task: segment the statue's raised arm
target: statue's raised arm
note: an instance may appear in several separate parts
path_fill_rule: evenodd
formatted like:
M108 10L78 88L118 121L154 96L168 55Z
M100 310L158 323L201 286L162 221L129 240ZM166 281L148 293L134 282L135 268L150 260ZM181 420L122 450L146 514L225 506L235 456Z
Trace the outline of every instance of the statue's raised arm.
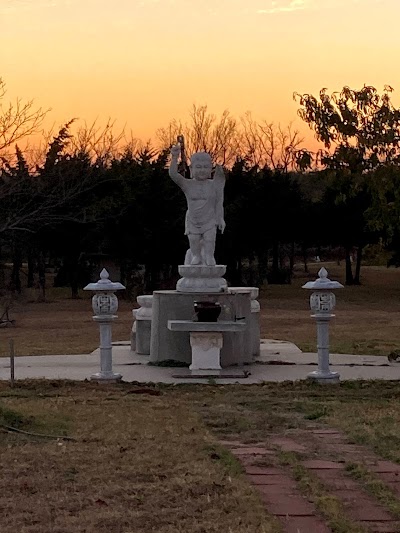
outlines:
M171 161L169 169L169 175L173 181L179 185L182 189L186 179L179 173L178 168L178 159L181 152L181 148L180 144L176 144L171 147Z

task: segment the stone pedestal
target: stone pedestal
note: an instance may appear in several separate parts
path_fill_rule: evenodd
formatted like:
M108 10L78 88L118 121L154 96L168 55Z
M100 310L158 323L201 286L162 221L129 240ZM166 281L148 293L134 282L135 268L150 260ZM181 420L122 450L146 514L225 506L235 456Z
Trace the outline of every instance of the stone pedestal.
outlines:
M260 355L260 343L261 339L260 322L260 303L255 299L251 301L251 320L250 325L252 348L252 354L254 358L258 358Z
M133 311L132 309L133 322L131 330L131 336L130 340L131 346L131 351L136 352L136 309L134 309Z
M178 282L176 288L178 292L201 293L218 293L224 291L227 287L227 282L223 277L226 271L226 266L224 265L209 266L203 265L180 265L178 268L179 273L182 277Z
M136 353L142 355L150 355L151 326L152 320L152 307L153 295L142 295L137 297L137 302L141 307L134 311L136 322Z
M340 380L340 374L330 370L329 355L329 320L335 316L330 314L322 315L322 313L318 315L312 315L313 318L316 318L317 324L317 339L318 361L318 369L312 372L307 375L308 379L316 381L320 383L338 383ZM334 303L334 294L332 293L328 295L331 296Z
M197 375L203 373L209 375L220 375L221 366L220 357L220 353L223 346L223 332L238 332L245 331L247 325L243 322L226 321L212 322L196 322L188 320L168 320L168 329L178 334L180 332L190 332L190 338L191 352L192 357L189 369Z
M91 375L90 380L95 381L109 383L113 383L121 381L122 375L118 373L114 373L112 369L112 321L117 317L115 316L102 317L96 316L92 318L99 323L100 335L100 372Z
M168 329L168 320L194 321L195 317L194 308L194 301L203 300L217 302L221 305L221 313L217 324L224 321L237 322L242 322L246 324L241 331L223 331L223 344L220 355L221 365L224 368L234 365L242 365L253 361L249 324L251 317L251 305L250 294L230 294L226 292L218 294L212 293L181 293L177 291L154 291L153 296L153 313L151 333L150 362L159 362L169 360L191 363L192 355L189 331L172 331Z
M250 294L251 302L251 315L249 323L249 341L251 344L251 352L254 358L259 357L260 353L260 305L257 299L259 295L259 291L258 287L229 287L227 291L231 294Z
M190 342L192 350L192 362L188 369L198 371L205 370L209 373L210 370L214 370L218 371L221 369L220 360L220 351L223 345L223 337L221 332L190 332Z

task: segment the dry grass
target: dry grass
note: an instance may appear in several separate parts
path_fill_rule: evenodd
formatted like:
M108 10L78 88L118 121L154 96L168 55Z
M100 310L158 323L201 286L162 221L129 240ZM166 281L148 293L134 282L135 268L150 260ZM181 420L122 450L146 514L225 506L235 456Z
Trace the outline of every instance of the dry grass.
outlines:
M329 387L307 382L266 383L261 385L245 386L192 387L186 394L193 406L213 432L222 438L230 437L239 438L247 442L260 442L266 439L273 433L309 428L310 423L325 423L338 428L350 436L352 441L367 445L375 450L379 455L400 463L400 390L397 382L367 381L345 382Z
M396 383L362 382L323 387L308 383L249 386L167 386L152 390L160 395L135 394L133 385L103 386L87 383L37 381L20 383L12 390L6 383L0 383L0 423L43 433L67 434L76 438L76 442L42 439L16 434L0 433L0 508L2 512L1 533L84 533L146 533L154 531L161 533L277 533L281 530L266 511L255 492L248 483L235 459L218 444L218 438L231 438L246 442L267 442L270 436L305 428L316 421L341 428L355 440L373 448L381 455L400 461L399 449L400 437L400 392ZM340 507L310 476L297 472L297 482L306 484L306 488L332 523L344 520Z
M339 444L328 452L328 456L316 448L312 435L307 434L310 428L320 427L337 428L347 435L350 442L363 445L368 455L372 449L378 456L400 463L400 391L397 382L360 382L343 383L330 387L307 383L295 383L269 384L247 387L242 386L228 387L192 392L191 399L193 405L216 435L224 439L249 443L264 443L268 446L272 436L297 437L306 448L305 456L344 462ZM285 458L299 487L308 498L313 501L333 531L343 533L365 531L362 527L349 520L337 496L330 494L329 487L324 487L316 477L302 465L303 453L298 459L296 453L282 452L278 455L283 462ZM368 492L396 517L400 517L400 501L396 493L372 473L366 470L362 460L360 464L347 464L346 473L356 478ZM259 460L260 466L269 466L270 458Z
M363 267L362 272L362 285L347 287L336 292L337 296L336 318L331 321L330 333L331 353L339 353L388 355L392 351L400 348L400 270L381 267ZM268 286L262 294L262 332L265 337L292 341L304 351L316 352L316 333L315 322L310 317L308 310L308 299L310 292L300 288L305 282L316 278L318 270L322 265L313 264L310 269L310 273L307 279L302 272L298 272L291 286ZM333 263L325 265L329 272L329 277L344 283L345 278L344 265L338 266Z
M359 482L364 488L368 492L388 509L394 517L400 520L400 502L394 490L389 487L377 477L377 475L371 472L363 465L356 463L350 463L346 465L346 471L348 475Z
M23 299L16 301L10 315L17 320L15 327L0 328L0 357L8 354L9 339L14 339L16 355L78 354L83 353L90 353L98 347L99 339L98 327L92 319L92 311L90 295L84 294L81 300L73 300L65 296L67 291L60 289L51 289L49 297L49 301L44 303L38 303L28 298L28 302ZM133 320L132 315L133 304L120 299L119 305L118 318L113 325L113 337L117 340L129 340Z
M361 287L346 287L337 294L337 316L331 323L331 352L336 353L375 354L387 355L392 351L400 348L400 270L381 267L364 267ZM17 355L33 355L91 353L98 345L98 330L91 318L90 294L82 293L83 300L72 300L68 298L68 291L63 289L50 289L48 303L35 303L33 294L25 294L23 298L15 303L11 315L17 321L15 327L0 328L0 356L8 353L9 338L14 338ZM261 336L294 342L304 351L316 351L316 330L314 321L310 317L308 301L309 292L300 288L307 280L316 278L318 270L323 264L313 264L307 277L299 270L291 286L267 286L261 293ZM132 303L120 299L119 319L113 325L113 336L115 340L129 340L132 323ZM344 282L344 265L326 264L331 278Z
M30 429L38 422L45 433L65 431L76 438L78 442L65 442L54 440L41 440L13 434L1 434L0 447L2 460L0 464L0 508L2 512L1 533L101 533L214 533L277 533L281 530L267 514L257 495L240 473L232 457L219 452L214 439L192 408L187 395L167 391L159 396L129 394L131 386L109 387L80 384L32 383L10 391L5 384L0 384L1 405L19 413L20 426L27 419Z

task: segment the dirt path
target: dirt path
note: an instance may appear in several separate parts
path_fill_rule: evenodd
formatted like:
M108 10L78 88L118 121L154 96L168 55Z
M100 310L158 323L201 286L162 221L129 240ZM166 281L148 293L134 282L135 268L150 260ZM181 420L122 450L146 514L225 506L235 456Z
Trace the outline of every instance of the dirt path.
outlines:
M381 459L366 447L350 443L345 435L338 431L311 423L308 428L287 430L284 434L273 434L264 442L250 445L235 441L221 441L241 463L249 479L258 491L269 513L278 519L284 533L400 533L400 465Z

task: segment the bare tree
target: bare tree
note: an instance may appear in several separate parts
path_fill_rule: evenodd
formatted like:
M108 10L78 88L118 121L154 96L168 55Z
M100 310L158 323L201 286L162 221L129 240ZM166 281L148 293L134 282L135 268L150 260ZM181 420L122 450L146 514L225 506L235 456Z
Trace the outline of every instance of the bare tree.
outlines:
M18 97L15 102L3 103L3 100L6 94L6 85L3 79L0 77L0 154L8 148L18 142L22 139L27 137L40 131L43 121L49 109L35 108L33 99L25 102Z
M224 111L219 119L214 115L209 113L206 105L202 106L193 105L190 114L190 120L187 124L176 120L172 120L167 127L158 129L156 133L161 149L166 149L175 143L178 135L183 134L185 138L187 153L192 154L199 151L207 151L212 157L214 161L225 166L233 163L237 157L240 151L240 137L237 126L237 122L230 114L228 110Z
M101 163L106 166L117 156L123 144L127 144L126 141L125 129L115 134L115 121L109 119L104 127L97 124L97 119L91 124L84 123L84 125L79 127L75 136L71 140L71 147L73 152L78 153L86 153L90 156L91 160ZM129 139L131 144L133 139Z
M294 129L292 123L285 127L264 121L260 123L255 121L249 111L241 119L241 132L242 136L241 140L242 150L251 165L260 167L267 166L274 170L279 169L286 172L297 168L298 164L299 158L303 153L301 147L304 141L297 129Z
M144 144L141 140L133 136L132 131L127 134L124 129L116 133L114 132L114 122L108 120L105 126L98 125L96 120L90 125L85 122L82 126L77 123L77 119L72 119L71 124L77 124L77 130L71 135L68 147L68 152L71 156L81 153L87 154L92 162L100 163L104 166L108 166L110 162L128 151L134 154L138 153L143 148ZM46 158L47 151L52 139L56 135L55 124L48 130L42 132L41 139L34 145L27 143L23 150L24 155L31 170L35 171L43 165Z
M268 166L273 169L288 171L299 167L299 158L303 163L304 150L300 149L304 140L300 135L298 130L293 128L292 122L286 127L265 121L260 123L254 120L250 112L246 113L238 122L226 109L218 120L215 115L209 113L207 106L199 106L193 105L190 115L190 121L185 123L177 120L172 120L167 127L157 130L157 137L163 150L175 143L178 135L183 134L185 138L186 153L191 154L198 151L208 151L215 161L223 165L229 166L233 164L237 158L245 158L251 166Z
M53 226L62 222L83 222L83 213L79 201L83 194L87 194L98 186L99 182L94 173L95 168L90 163L89 155L84 152L71 153L71 145L73 137L69 130L73 120L63 126L49 144L44 163L34 173L30 172L24 156L17 146L16 151L15 162L10 163L7 159L2 158L2 167L0 167L0 202L2 206L0 213L0 236L8 232L15 232L36 233L39 228L46 226Z

